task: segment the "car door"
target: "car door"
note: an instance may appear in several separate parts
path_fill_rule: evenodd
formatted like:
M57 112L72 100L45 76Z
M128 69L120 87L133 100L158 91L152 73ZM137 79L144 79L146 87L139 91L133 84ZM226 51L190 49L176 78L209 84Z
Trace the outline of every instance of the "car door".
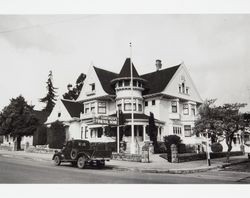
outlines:
M70 159L70 155L72 148L72 144L73 146L72 141L71 141L67 142L67 143L63 151L63 153L65 157L65 159Z

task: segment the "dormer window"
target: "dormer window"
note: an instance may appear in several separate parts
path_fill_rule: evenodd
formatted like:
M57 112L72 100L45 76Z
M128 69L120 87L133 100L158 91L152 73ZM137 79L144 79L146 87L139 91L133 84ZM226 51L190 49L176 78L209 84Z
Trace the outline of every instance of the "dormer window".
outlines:
M186 94L189 94L189 89L190 88L186 87Z
M58 112L58 118L61 117L61 112Z

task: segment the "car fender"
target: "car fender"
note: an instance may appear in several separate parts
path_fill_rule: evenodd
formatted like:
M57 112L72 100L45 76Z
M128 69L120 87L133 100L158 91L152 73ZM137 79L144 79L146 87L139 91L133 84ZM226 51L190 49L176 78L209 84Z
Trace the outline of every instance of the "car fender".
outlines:
M63 158L61 155L61 153L58 153L54 154L52 159L53 161L55 157L58 156L59 156L60 160L64 159Z
M88 159L90 159L89 153L88 155L86 152L79 152L77 156L77 159L82 156L84 156Z

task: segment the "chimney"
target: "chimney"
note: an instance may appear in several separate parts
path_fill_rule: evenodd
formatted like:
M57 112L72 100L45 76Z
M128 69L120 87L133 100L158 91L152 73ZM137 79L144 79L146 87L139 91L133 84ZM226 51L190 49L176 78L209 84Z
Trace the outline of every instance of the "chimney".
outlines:
M156 62L155 66L156 64L156 71L159 71L162 67L162 65L161 60L157 59Z

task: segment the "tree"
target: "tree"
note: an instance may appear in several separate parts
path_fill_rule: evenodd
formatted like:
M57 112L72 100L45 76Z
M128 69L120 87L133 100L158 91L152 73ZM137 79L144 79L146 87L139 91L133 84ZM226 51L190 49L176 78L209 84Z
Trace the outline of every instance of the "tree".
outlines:
M77 99L79 96L83 86L84 82L85 78L86 80L86 75L82 73L81 73L77 79L74 87L73 88L72 84L68 84L67 86L68 92L67 91L64 95L63 93L63 97L64 99L73 100L77 100Z
M39 122L37 118L36 118L33 110L33 106L28 105L24 98L21 95L16 98L12 98L9 105L5 107L4 108L2 112L0 114L0 134L3 135L9 135L14 138L17 142L17 149L20 150L21 146L21 139L24 135L25 136L33 135L34 131L38 128Z
M46 96L45 97L40 99L40 102L46 103L46 105L43 110L44 111L48 113L49 114L51 113L55 105L56 97L57 97L56 92L55 90L58 89L53 86L53 78L52 71L49 71L48 79L46 83L47 85L47 91L48 91Z
M158 151L157 136L158 132L157 134L157 129L155 123L154 115L151 111L150 113L149 120L148 119L149 124L148 129L148 134L150 138L150 141L154 142L153 143L154 148L156 152Z
M232 149L232 144L235 133L242 129L244 130L244 121L243 116L244 115L239 112L240 108L244 107L247 105L243 103L239 103L225 104L221 106L215 106L214 103L217 100L207 100L201 107L199 110L200 117L195 123L195 129L196 133L208 133L205 135L209 135L213 140L214 138L214 142L217 142L225 140L226 143L228 148L227 151L227 162L229 161L230 153ZM220 136L220 141L219 139Z
M49 148L53 148L60 149L62 148L66 140L66 134L65 127L63 123L59 121L56 121L52 123L50 128L48 128L47 137L47 144L49 144Z

